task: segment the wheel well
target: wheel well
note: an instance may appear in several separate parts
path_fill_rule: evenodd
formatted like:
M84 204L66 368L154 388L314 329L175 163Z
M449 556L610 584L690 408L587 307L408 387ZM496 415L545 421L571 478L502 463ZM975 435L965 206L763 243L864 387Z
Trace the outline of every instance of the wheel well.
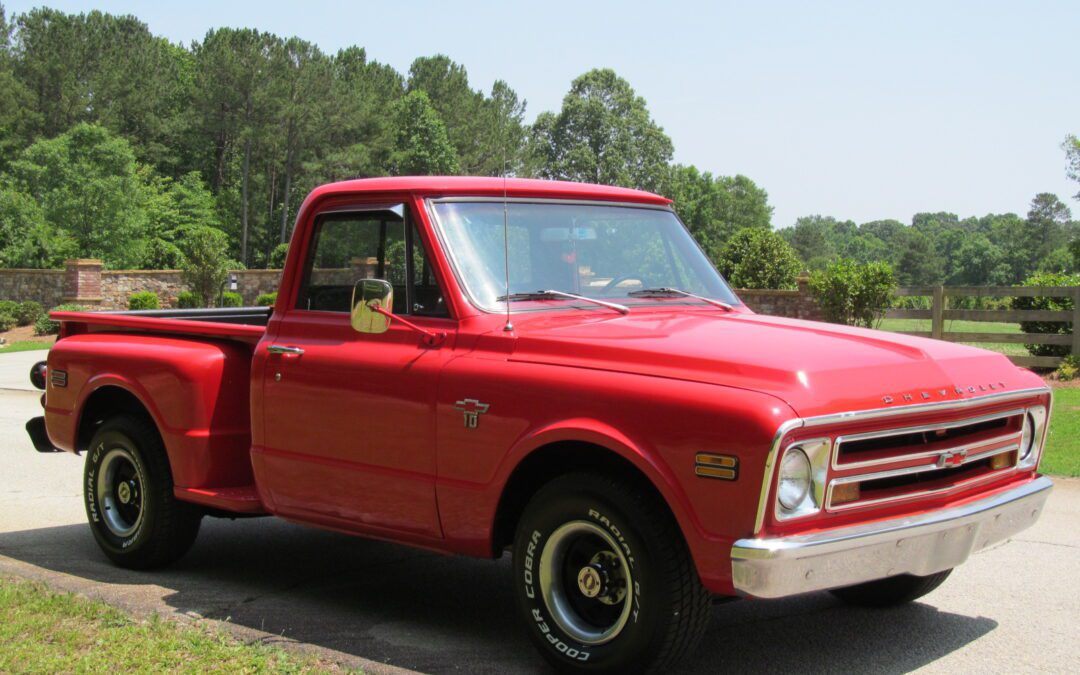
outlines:
M585 471L591 471L622 477L654 500L659 508L663 509L671 519L672 524L678 527L677 522L666 501L651 480L632 463L615 452L594 444L579 442L560 442L538 448L525 458L514 470L503 489L496 514L492 536L492 552L497 558L505 548L512 545L517 524L529 501L536 491L552 480L564 474Z
M115 386L105 386L92 393L85 403L81 412L76 440L76 450L81 451L85 450L90 446L90 442L100 425L113 416L125 413L149 419L153 425L153 419L149 412L139 399L125 389Z

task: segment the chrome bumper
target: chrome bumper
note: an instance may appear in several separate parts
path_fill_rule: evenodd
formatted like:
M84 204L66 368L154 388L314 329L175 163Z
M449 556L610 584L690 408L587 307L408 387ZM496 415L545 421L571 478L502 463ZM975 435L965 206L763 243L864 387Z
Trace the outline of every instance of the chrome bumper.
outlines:
M919 515L794 536L760 539L742 539L735 542L732 551L733 583L738 592L764 598L776 598L812 591L847 586L901 574L927 575L952 568L964 562L971 553L1008 538L1032 525L1040 514L1053 484L1045 476L1018 487L965 505Z

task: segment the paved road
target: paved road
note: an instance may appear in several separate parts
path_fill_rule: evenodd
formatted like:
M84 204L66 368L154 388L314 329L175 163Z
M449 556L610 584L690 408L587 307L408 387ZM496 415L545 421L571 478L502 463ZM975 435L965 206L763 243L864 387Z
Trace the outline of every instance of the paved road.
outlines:
M196 614L276 635L378 662L428 672L527 673L544 669L513 616L507 559L494 562L449 557L308 529L268 518L236 521L207 519L193 551L175 567L149 574L114 569L99 552L86 526L80 494L81 459L65 454L35 454L21 427L38 409L37 394L11 390L0 380L0 572L45 579L55 586L96 596L141 614L150 612ZM1016 540L978 554L939 590L920 602L896 610L874 611L846 608L824 593L771 602L742 601L715 606L712 626L687 672L843 672L870 670L877 672L1075 672L1080 640L1080 480L1060 480L1041 521Z

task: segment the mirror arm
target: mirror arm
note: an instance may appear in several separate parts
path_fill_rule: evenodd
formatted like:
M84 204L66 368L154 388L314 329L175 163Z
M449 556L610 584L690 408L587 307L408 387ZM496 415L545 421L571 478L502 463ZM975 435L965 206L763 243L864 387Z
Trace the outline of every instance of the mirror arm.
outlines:
M368 307L373 311L389 318L400 322L421 335L423 344L430 347L436 347L442 344L447 337L447 333L443 332L433 332L425 329L379 306L375 303L369 303Z

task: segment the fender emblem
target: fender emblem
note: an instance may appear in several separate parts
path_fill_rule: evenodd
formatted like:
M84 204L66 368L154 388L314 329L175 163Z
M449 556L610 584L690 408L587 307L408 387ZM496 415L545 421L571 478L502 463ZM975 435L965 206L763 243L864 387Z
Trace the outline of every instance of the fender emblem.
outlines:
M454 408L462 412L464 417L464 428L473 429L477 428L480 414L485 414L488 410L491 404L482 403L476 399L463 399L455 403Z

